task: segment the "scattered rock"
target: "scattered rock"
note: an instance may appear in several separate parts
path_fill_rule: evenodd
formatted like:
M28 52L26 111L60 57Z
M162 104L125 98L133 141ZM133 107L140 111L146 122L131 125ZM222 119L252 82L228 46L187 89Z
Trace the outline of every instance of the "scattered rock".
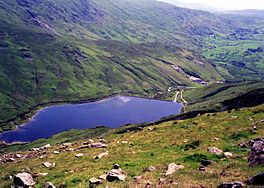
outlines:
M93 141L95 140L89 139L88 141L84 142L83 141L83 145L88 145L95 142Z
M103 183L103 180L102 179L94 178L94 177L89 180L90 185L98 185Z
M69 148L70 149L66 150L72 152L76 150L73 148Z
M233 154L230 152L224 152L225 157L230 158L232 158Z
M125 181L126 177L127 177L126 173L122 170L118 164L115 164L113 169L107 173L106 179L110 182L112 182L116 180L121 181Z
M13 162L17 161L13 158L10 158L6 159L6 162Z
M200 165L198 169L200 170L198 171L206 171L206 167L202 165Z
M28 173L24 172L23 173L19 173L15 175L14 180L14 182L15 186L22 187L32 187L36 184L35 183L32 176Z
M57 151L52 152L55 154L59 154L61 152Z
M47 168L54 168L55 167L55 163L45 162L42 163L44 167L45 166Z
M171 174L178 170L182 169L185 167L182 165L178 165L174 163L172 163L168 165L168 169L165 175L166 175L166 176Z
M16 154L17 159L18 158L21 158L24 157L20 154Z
M128 144L130 142L126 141L121 141L122 144Z
M202 160L201 163L201 165L206 167L210 165L211 163L212 165L212 161L208 160Z
M147 167L145 171L150 172L156 171L156 168L153 166L149 166L151 167Z
M239 143L238 146L241 148L247 148L248 146L246 143L242 142L243 143Z
M118 164L114 164L113 167L115 169L119 169L120 167L120 165Z
M219 141L219 138L214 138L214 141Z
M217 187L219 188L239 188L244 187L244 184L241 182L224 182L226 183L222 183L222 184Z
M100 159L108 155L110 153L107 151L105 152L104 152L94 157L96 159Z
M104 143L106 143L106 140L104 139L99 139L99 142Z
M223 152L223 151L216 147L209 147L208 150L209 152L217 155L221 155Z
M254 176L250 179L248 183L251 185L255 185L264 186L264 172L263 172L261 173L260 173Z
M264 164L264 139L262 138L258 138L256 139L255 139L253 144L251 148L251 151L249 157L248 162L250 166L255 166L259 165Z
M44 177L48 175L48 173L37 173L36 176L39 177Z
M52 183L48 182L42 187L45 188L56 188Z
M64 146L68 147L72 146L72 143L63 143L62 146Z
M80 154L76 154L75 157L79 158L84 156L84 154L82 153L78 153Z
M100 143L91 143L90 147L91 146L93 148L105 148L108 146L106 144Z

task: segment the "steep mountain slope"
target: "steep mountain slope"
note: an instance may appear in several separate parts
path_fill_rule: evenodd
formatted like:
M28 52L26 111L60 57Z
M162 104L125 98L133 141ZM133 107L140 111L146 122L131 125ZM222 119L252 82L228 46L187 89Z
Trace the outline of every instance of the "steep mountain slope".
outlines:
M0 119L2 123L14 118L27 111L33 106L47 102L59 100L73 100L103 96L119 92L129 92L152 95L159 91L166 91L168 87L178 85L186 85L193 86L198 84L189 79L190 76L196 76L208 82L225 79L215 71L213 66L197 53L191 51L203 46L203 42L198 38L220 32L227 33L232 25L221 18L210 13L179 8L167 4L149 0L139 1L140 0L130 1L121 0L103 1L80 0L76 1L48 0L43 1L23 0L14 0L6 1L0 0L1 25L0 34L0 55L1 59L0 80L0 96L1 100Z

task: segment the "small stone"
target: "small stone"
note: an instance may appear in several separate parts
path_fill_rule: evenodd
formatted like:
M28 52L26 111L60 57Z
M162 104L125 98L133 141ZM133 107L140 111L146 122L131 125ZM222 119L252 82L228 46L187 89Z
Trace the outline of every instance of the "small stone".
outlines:
M48 175L48 173L37 173L37 176L44 177Z
M67 150L71 152L74 151L76 150L73 148L70 148Z
M45 166L47 168L54 168L55 167L55 163L45 162L41 164L43 164L43 166Z
M121 141L121 143L126 144L128 144L128 141Z
M93 148L105 148L108 146L106 144L100 143L91 143L90 147L91 146Z
M22 158L22 155L20 154L16 154L17 159L18 158Z
M67 147L72 146L72 143L64 143L61 145Z
M13 158L9 158L5 160L8 162L13 162L17 161Z
M224 152L225 157L230 158L232 158L233 154L230 152Z
M206 167L202 165L200 165L198 169L200 170L198 171L206 171Z
M61 152L57 151L52 152L55 154L59 154Z
M24 172L22 173L18 173L16 176L15 174L14 181L15 186L28 187L32 187L36 184L35 183L32 176L28 173Z
M120 165L118 164L114 164L113 167L113 169L119 169L120 167Z
M219 138L216 138L215 136L214 141L219 141Z
M49 144L47 144L42 147L45 149L46 149L52 146Z
M93 177L93 179L92 177L89 181L90 185L98 185L103 183L103 180L102 179L98 179Z
M212 162L213 161L207 160L202 160L201 163L201 165L206 167L210 165Z
M217 187L219 188L241 188L245 186L242 182L224 182L226 183L222 183L222 184Z
M104 139L99 139L99 142L104 143L106 143L106 140Z
M217 155L221 155L223 152L223 151L216 147L209 147L208 150L209 152Z
M100 159L108 155L110 153L107 151L105 152L104 152L94 157L96 159Z
M39 151L41 149L37 148L33 148L30 150L35 151Z
M247 148L247 144L242 142L243 143L239 143L238 146L241 148Z
M45 188L56 188L52 183L48 182L42 187Z
M156 171L156 168L153 166L149 166L151 167L147 167L146 171L148 172L152 172Z
M84 156L84 154L82 153L78 153L80 154L76 154L75 157L79 158Z
M171 174L178 170L182 169L185 167L182 165L178 165L174 163L172 163L168 165L168 169L165 175L166 175L166 176Z

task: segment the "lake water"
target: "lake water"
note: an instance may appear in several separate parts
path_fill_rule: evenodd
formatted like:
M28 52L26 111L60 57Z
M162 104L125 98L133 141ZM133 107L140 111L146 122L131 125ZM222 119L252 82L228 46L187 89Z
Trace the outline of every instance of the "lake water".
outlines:
M182 105L177 103L157 100L151 100L142 98L122 96L115 96L117 97L108 98L100 101L81 104L70 104L50 106L38 111L36 115L29 122L15 130L6 132L0 135L0 140L8 142L16 142L14 141L24 142L33 141L39 138L48 138L55 134L72 129L82 129L93 128L97 126L106 126L116 128L129 123L134 124L139 123L150 122L161 119L163 117L180 113Z

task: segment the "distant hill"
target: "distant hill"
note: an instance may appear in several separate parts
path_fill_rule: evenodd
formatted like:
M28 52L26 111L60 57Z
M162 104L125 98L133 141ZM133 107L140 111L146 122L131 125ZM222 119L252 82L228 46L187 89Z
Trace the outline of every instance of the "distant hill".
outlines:
M190 9L201 10L205 11L212 12L212 13L221 11L221 9L215 7L200 3L190 3L178 0L158 0L160 1L172 4L173 5L180 7L188 8Z
M244 10L236 10L226 11L222 13L229 14L233 14L247 16L252 16L262 18L264 18L264 10L248 9Z

